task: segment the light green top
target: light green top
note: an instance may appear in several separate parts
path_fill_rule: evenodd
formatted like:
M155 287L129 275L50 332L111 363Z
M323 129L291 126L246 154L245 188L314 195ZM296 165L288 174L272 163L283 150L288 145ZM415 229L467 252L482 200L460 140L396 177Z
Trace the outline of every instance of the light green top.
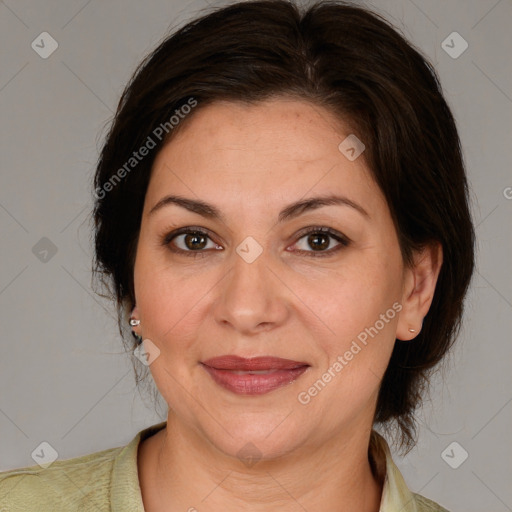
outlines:
M79 512L144 512L137 470L137 451L140 442L165 427L166 421L145 429L138 433L129 444L123 447L113 448L83 456L61 461L57 460L46 467L34 466L0 473L0 511L5 510L9 512ZM370 454L376 464L377 469L385 479L379 512L449 512L434 502L409 490L400 472L393 461L386 440L375 431L371 431Z

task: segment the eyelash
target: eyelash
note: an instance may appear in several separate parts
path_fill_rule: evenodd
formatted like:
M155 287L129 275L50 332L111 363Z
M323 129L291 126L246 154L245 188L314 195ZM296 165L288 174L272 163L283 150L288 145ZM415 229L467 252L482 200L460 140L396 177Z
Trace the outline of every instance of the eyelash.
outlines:
M349 246L351 242L349 238L330 228L321 226L314 226L305 229L299 233L299 237L297 241L311 234L326 234L338 241L340 245L326 251L309 251L299 250L298 253L305 253L312 257L326 257L331 256L343 248ZM196 257L200 256L204 257L205 249L196 250L196 251L177 249L172 247L171 243L173 239L182 234L201 235L205 236L211 240L208 232L202 229L192 226L178 229L167 234L163 238L162 245L167 246L170 251L175 253L182 254L189 257Z

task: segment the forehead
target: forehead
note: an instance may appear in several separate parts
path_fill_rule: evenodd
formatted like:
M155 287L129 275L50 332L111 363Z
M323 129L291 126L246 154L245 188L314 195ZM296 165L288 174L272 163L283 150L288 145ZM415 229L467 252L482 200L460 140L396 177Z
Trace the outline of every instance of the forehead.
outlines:
M274 198L282 204L288 199L299 199L307 195L338 192L362 200L367 194L378 195L379 191L364 161L364 154L352 161L338 147L351 134L350 128L326 109L306 101L288 98L277 98L254 104L220 101L197 109L155 159L147 195L147 203L154 204L165 193L177 193L217 203L229 203L263 208Z

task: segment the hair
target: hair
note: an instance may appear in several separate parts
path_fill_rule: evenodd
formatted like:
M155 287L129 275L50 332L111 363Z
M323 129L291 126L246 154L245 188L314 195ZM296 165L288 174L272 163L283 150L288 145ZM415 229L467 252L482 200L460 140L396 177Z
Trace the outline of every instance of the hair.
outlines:
M380 14L346 2L324 1L302 8L286 0L242 1L201 15L167 37L138 66L123 93L101 151L94 180L95 257L92 270L117 306L120 334L126 339L128 314L135 305L133 270L144 201L155 156L202 107L221 100L251 104L278 97L290 97L311 102L335 114L365 145L364 160L386 199L397 233L404 264L411 266L415 252L433 243L442 244L443 260L432 303L419 334L413 342L397 340L380 386L374 421L387 429L394 425L399 438L399 447L410 450L416 442L415 411L422 402L435 366L445 357L459 333L465 297L474 268L474 229L469 208L468 189L461 146L453 115L442 94L439 78L431 63ZM194 110L171 128L169 120L193 101L197 102ZM153 147L144 158L133 160L133 154L151 139ZM133 347L137 344L128 335L127 345Z

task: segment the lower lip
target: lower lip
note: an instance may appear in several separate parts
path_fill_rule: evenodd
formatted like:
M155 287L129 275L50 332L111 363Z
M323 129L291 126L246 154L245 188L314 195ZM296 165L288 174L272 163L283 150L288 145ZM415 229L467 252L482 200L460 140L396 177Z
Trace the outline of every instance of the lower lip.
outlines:
M300 377L309 367L305 366L290 370L277 370L271 373L265 374L252 374L248 373L240 374L235 373L229 370L221 370L210 367L203 364L203 366L217 384L234 393L244 395L259 395L264 394L291 383Z

